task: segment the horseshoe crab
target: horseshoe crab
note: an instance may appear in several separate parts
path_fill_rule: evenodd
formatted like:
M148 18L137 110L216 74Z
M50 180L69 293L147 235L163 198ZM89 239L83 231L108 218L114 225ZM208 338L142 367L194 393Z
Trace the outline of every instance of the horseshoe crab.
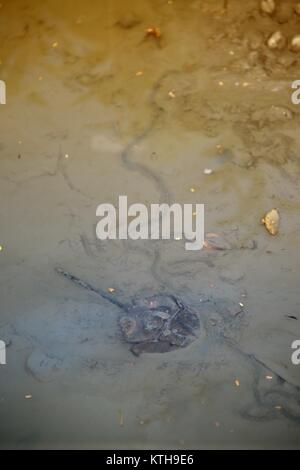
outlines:
M120 317L119 322L123 337L127 343L131 345L130 349L135 355L139 355L144 352L153 353L163 353L188 346L197 336L197 331L200 327L199 319L197 315L187 307L178 299L174 296L170 295L166 299L174 304L166 306L158 296L147 300L148 306L134 306L127 311L126 314Z
M191 342L197 338L197 333L200 328L200 323L197 314L181 302L178 298L173 295L158 295L133 304L127 304L122 302L104 291L96 289L87 283L60 268L56 268L56 272L76 284L84 288L101 296L101 297L119 307L122 311L118 321L123 338L130 346L132 353L138 356L143 352L152 353L163 353L188 346Z

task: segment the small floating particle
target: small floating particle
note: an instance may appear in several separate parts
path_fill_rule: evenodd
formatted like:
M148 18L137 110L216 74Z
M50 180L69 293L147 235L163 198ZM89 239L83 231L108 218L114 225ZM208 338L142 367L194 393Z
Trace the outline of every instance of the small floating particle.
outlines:
M273 378L273 376L269 375L267 375L265 376L266 380L272 380Z
M0 252L3 251L3 246L0 245Z
M142 76L144 74L143 70L140 70L136 72L136 76Z
M194 193L196 191L195 188L191 187L193 188L190 188L190 192Z
M110 287L110 288L107 289L109 293L114 293L115 291L115 289Z
M176 97L175 93L173 91L169 91L168 94L169 97L174 98Z
M213 172L213 170L209 168L205 168L204 170L204 174L207 175L211 175Z
M69 158L69 154L65 154L65 158L68 159Z
M240 381L237 379L236 378L234 382L237 387L241 386L240 385Z
M31 394L27 394L26 396L25 394L25 399L31 399L32 397L32 395Z
M279 213L277 209L273 209L267 213L262 219L262 222L265 226L268 232L272 235L277 235L279 230Z
M53 44L52 42L52 47L54 48L58 47L58 42L54 42Z
M162 34L160 29L157 27L148 27L146 31L146 37L152 36L153 37L156 39L158 39L160 38Z
M39 81L43 80L43 78L44 77L40 76L38 78Z
M276 405L274 408L279 411L280 411L284 408L280 405Z
M239 302L239 304L243 309L244 305L242 302Z
M220 86L224 86L224 82L223 81L219 81L218 84Z

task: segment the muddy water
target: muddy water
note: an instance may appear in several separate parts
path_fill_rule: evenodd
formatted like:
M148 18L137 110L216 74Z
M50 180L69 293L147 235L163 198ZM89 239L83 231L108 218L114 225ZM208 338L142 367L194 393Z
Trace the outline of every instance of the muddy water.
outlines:
M291 82L300 78L300 55L287 49L271 51L264 43L270 34L279 29L290 39L300 29L300 19L293 11L294 1L280 2L273 17L261 15L258 1L129 0L73 1L2 0L0 12L0 78L7 83L7 104L0 107L1 131L1 180L0 280L1 297L0 338L7 342L7 366L0 366L0 447L21 448L61 447L98 448L300 448L300 367L291 363L291 342L300 338L299 315L299 196L300 108L291 103ZM113 295L129 303L152 295L172 292L198 312L202 333L189 347L168 353L133 356L121 338L118 326L120 309L55 273L57 266L100 289L115 288ZM127 194L130 202L206 203L206 232L217 234L217 249L186 253L183 241L98 241L95 234L97 204L105 202L117 203L120 194ZM281 214L280 233L272 238L260 223L262 215L275 206ZM161 38L145 37L145 30L152 26L161 28ZM214 170L209 176L203 172L206 168Z

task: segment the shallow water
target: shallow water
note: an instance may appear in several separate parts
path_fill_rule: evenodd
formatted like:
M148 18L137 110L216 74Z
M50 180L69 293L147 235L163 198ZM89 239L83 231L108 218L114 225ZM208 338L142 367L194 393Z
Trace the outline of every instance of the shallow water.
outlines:
M267 37L279 28L289 39L298 32L300 19L289 9L295 2L281 2L275 17L261 15L257 1L129 0L74 1L3 0L0 11L0 78L7 83L7 104L0 107L1 131L0 147L1 165L0 287L1 293L0 339L7 341L7 366L0 366L0 447L8 448L80 447L89 448L300 448L300 367L291 363L291 343L300 338L299 315L299 196L300 108L291 103L291 82L300 78L300 55L287 51L270 51L265 44ZM114 296L128 303L162 293L174 293L199 313L202 334L189 347L164 354L133 355L120 336L118 324L120 309L55 273L57 266L99 289L115 288ZM131 203L205 203L205 232L215 233L222 250L184 251L184 241L98 241L95 234L97 205L105 201L115 204L123 193ZM279 208L281 219L279 235L272 238L261 224L262 215L274 207ZM145 36L145 30L153 25L163 32L159 40ZM213 170L211 175L203 174L206 167Z

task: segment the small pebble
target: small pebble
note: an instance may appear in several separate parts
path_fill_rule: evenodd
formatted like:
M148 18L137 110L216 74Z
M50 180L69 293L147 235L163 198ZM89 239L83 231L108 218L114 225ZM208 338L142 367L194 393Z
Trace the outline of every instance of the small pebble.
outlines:
M300 50L300 34L294 36L291 42L291 43L290 47L291 51L295 52L299 52Z
M276 49L281 50L285 47L286 43L286 40L284 36L281 32L282 31L276 31L270 36L267 42L268 47L271 49Z
M263 217L262 222L265 226L267 231L272 235L274 236L278 234L279 230L280 217L277 209L273 209L270 211Z
M270 14L274 13L274 12L276 8L275 0L262 0L261 3L261 10L263 13Z

